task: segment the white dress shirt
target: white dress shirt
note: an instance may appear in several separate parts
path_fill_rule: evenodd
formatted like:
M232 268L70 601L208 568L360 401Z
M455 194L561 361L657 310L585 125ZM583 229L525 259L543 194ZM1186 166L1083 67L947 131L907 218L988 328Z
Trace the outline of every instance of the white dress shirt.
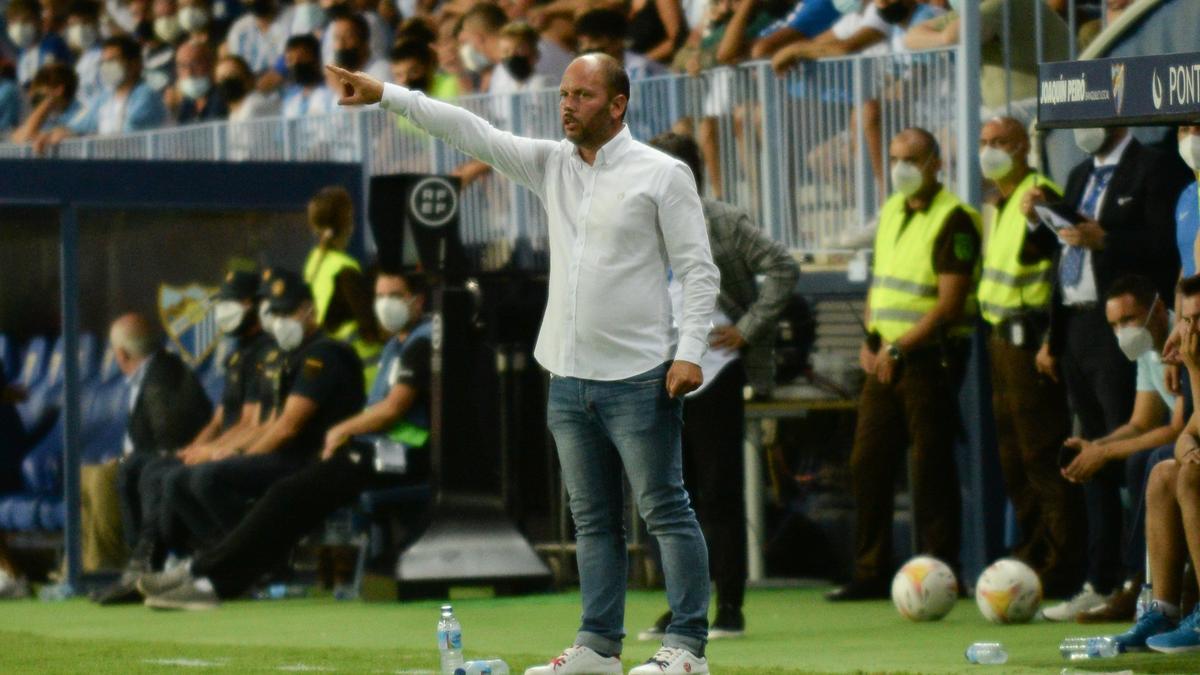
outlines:
M1100 300L1094 272L1092 249L1085 249L1081 276L1077 286L1062 286L1063 303L1068 306L1094 303ZM1109 153L1102 157L1093 157L1094 168L1117 165L1133 137L1129 133ZM1097 200L1095 213L1081 214L1096 221L1108 195L1107 185ZM1089 179L1083 192L1083 198L1089 193L1096 178L1094 173ZM1064 251L1067 246L1064 242Z
M140 396L143 383L149 366L155 355L151 355L150 357L145 359L125 381L128 391L128 411L131 415L135 407ZM134 448L133 442L127 430L123 439L123 455L133 454Z
M633 139L627 126L599 150L592 166L583 161L572 142L522 138L496 129L467 111L390 83L385 85L381 107L404 116L434 136L488 164L538 196L547 212L550 253L549 297L534 355L540 364L555 375L607 381L629 378L673 359L698 364L706 351L709 323L719 289L719 273L712 260L701 202L686 164ZM669 269L683 284L683 315L675 322L667 289Z

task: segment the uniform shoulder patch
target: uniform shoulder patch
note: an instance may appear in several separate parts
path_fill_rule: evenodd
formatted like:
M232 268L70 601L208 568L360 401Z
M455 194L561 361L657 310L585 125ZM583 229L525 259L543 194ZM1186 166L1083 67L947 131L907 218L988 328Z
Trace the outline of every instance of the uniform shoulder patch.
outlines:
M975 253L975 239L969 233L954 233L953 240L954 257L960 261L967 261L974 257Z
M307 378L311 378L316 376L320 373L324 366L323 361L316 358L310 357L305 359L302 369L303 376Z

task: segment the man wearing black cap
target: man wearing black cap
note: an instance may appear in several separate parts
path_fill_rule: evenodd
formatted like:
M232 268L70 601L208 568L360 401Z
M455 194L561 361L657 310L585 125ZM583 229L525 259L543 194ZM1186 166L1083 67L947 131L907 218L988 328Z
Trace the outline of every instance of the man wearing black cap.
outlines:
M191 533L199 543L212 543L234 528L247 510L248 502L261 496L276 481L313 461L322 449L326 432L339 422L360 411L366 400L361 361L351 348L321 332L316 322L311 289L296 273L275 269L269 284L267 317L280 354L265 366L273 378L273 400L277 402L269 421L255 434L251 442L235 449L234 456L196 466L187 472L187 488L206 512L208 527Z
M187 446L175 452L151 459L140 473L137 486L141 503L141 524L126 572L117 582L98 595L97 601L104 605L141 601L135 586L138 575L161 567L174 531L172 514L178 510L167 487L187 470L185 466L219 458L226 447L235 448L252 438L258 426L259 371L268 352L274 348L273 340L262 330L254 304L259 275L251 272L228 272L214 299L216 322L222 333L237 340L236 347L224 361L225 382L222 396L210 420Z

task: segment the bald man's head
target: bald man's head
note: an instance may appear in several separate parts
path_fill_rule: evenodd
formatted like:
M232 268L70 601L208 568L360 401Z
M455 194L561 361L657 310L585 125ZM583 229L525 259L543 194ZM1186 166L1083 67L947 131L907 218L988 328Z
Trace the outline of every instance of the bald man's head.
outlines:
M917 127L910 127L898 133L892 140L889 147L889 157L893 187L911 197L925 192L937 183L937 175L941 168L940 148L935 137L927 130ZM920 185L915 184L916 171L921 175Z
M580 56L573 60L571 65L581 62L590 68L597 68L608 90L610 97L621 95L628 101L631 89L629 77L623 66L618 60L607 54L599 52L594 52Z
M132 375L140 364L157 350L159 342L156 328L140 314L128 313L115 320L110 328L109 337L119 369L127 376Z
M584 147L596 149L619 132L623 124L629 98L629 79L620 63L606 54L589 54L574 59L564 73L560 90L560 114L564 133L571 142Z
M1028 171L1027 157L1030 149L1029 137L1023 125L1018 121L1010 117L996 117L986 122L981 129L980 140L980 162L983 175L990 180L999 181L1011 177L1024 178Z

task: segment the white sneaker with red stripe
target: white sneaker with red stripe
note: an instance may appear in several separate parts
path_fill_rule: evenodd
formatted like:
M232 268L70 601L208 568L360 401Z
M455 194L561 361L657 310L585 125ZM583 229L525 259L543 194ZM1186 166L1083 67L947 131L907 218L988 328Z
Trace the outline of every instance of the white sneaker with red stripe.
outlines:
M546 665L529 668L525 671L525 675L623 675L624 671L620 659L614 656L610 657L605 657L585 646L575 645L568 648Z
M657 675L661 673L676 673L692 675L709 673L707 662L706 658L696 656L685 649L662 646L646 663L631 670L629 675Z

